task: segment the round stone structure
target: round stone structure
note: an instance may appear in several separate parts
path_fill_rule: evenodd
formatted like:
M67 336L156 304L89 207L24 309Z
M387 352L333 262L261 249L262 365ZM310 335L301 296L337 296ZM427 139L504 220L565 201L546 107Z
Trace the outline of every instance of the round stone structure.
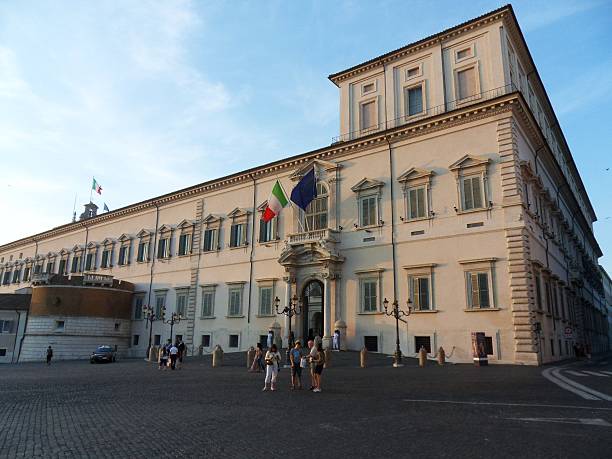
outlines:
M98 345L108 345L116 347L118 357L126 356L129 345L134 284L116 279L111 276L95 274L85 274L76 276L40 275L33 279L31 304L21 354L19 361L44 361L47 347L51 345L54 352L54 360L87 359Z

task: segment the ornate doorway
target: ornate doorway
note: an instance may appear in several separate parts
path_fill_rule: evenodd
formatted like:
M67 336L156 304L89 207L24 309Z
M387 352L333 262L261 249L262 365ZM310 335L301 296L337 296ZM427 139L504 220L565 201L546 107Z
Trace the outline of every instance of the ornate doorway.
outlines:
M303 290L302 298L303 310L302 314L303 320L303 336L305 340L312 339L316 336L324 337L323 325L324 323L324 312L323 303L324 299L323 292L323 284L317 280L312 280L306 284Z

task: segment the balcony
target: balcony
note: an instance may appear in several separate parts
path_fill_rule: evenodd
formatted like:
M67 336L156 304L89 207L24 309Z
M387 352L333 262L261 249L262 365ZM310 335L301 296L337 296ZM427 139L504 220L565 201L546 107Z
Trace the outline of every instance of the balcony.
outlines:
M339 136L332 138L332 144L351 140L398 127L421 121L425 119L478 103L493 99L519 90L513 84L501 87L473 95L463 99L451 101L441 105L431 107L419 114L408 116L404 116L362 129L343 134Z
M291 234L288 237L288 241L289 245L300 245L309 243L328 242L335 243L339 242L339 232L335 230L331 229L320 229L322 230L317 230L299 233Z

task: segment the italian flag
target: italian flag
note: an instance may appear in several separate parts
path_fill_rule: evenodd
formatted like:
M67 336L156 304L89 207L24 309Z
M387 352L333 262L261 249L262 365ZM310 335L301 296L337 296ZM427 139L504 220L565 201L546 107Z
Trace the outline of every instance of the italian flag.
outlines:
M289 200L285 194L283 189L278 180L277 180L273 188L267 203L267 206L263 214L262 219L265 222L269 221L280 213L284 207L285 207L289 204Z
M92 186L92 190L94 190L97 194L101 195L102 189L102 188L95 178L93 178Z

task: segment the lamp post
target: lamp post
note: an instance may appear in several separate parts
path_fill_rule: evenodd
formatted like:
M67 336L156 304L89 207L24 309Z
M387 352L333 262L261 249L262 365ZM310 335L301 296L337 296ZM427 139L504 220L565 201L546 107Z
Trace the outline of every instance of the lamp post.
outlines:
M173 312L170 319L168 320L163 320L164 324L169 324L171 327L170 333L171 341L173 341L173 328L175 323L179 323L183 318L182 315L179 314L175 312ZM165 307L164 310L165 312Z
M297 296L295 294L288 304L281 311L279 308L280 304L280 300L277 296L274 301L275 304L276 314L280 315L281 314L287 316L289 325L288 328L288 346L286 354L286 365L290 366L290 351L293 345L292 334L291 322L291 318L296 315L300 315L302 311L300 303Z
M399 334L399 318L405 316L409 316L411 312L411 302L410 298L406 303L408 308L407 312L399 308L398 300L394 300L390 309L389 308L389 302L385 297L383 303L384 311L387 316L391 316L395 317L396 323L396 349L394 357L394 362L393 366L397 368L403 366L401 362L401 354Z
M150 354L152 345L152 325L154 321L159 320L163 320L165 312L165 307L162 308L161 313L161 317L157 317L154 310L151 306L143 305L143 312L144 316L147 321L149 329L149 337L147 354L147 358L150 358Z

